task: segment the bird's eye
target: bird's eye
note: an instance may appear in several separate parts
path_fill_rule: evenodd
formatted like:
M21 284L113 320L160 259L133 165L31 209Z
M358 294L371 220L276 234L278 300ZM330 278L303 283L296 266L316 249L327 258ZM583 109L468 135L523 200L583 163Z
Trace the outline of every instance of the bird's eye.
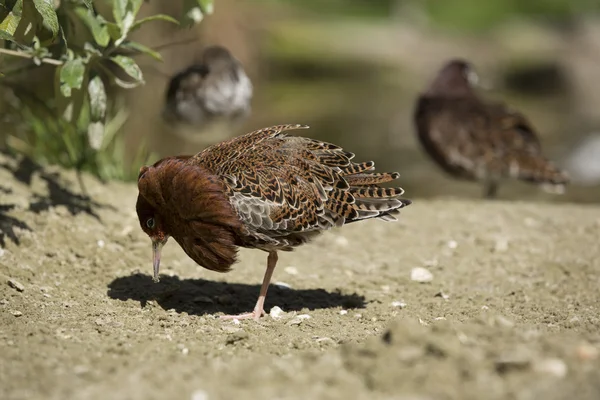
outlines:
M153 218L149 218L148 220L147 218L146 224L148 228L153 229L155 226L155 219Z

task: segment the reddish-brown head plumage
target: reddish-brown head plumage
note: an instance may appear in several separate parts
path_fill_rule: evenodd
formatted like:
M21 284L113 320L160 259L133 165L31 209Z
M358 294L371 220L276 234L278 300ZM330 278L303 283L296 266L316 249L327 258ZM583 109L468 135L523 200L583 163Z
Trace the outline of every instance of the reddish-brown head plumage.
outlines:
M375 166L373 162L355 163L350 160L355 156L335 145L307 138L286 135L283 131L307 127L299 125L282 125L263 129L217 144L194 156L168 157L149 167L142 167L138 180L139 193L137 211L142 228L160 248L172 236L196 262L206 268L223 272L229 270L235 259L237 246L256 248L271 252L282 250L288 251L306 242L322 231L351 222L371 218L395 220L393 215L411 202L401 198L402 188L380 188L378 184L399 178L398 173L371 173Z
M164 158L151 167L143 167L138 178L139 195L136 208L142 229L156 242L166 243L167 237L173 237L190 257L200 265L208 269L223 272L228 271L237 258L236 238L241 234L242 224L231 206L225 193L225 188L221 180L200 166L189 163L190 156Z

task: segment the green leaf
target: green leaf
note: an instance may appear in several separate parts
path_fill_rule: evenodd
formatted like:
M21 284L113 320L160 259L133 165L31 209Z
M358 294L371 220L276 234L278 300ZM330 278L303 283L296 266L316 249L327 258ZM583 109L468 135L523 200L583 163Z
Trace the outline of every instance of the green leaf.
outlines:
M210 15L214 12L214 1L212 0L197 0L198 3L202 10L205 14Z
M205 14L209 15L213 13L214 7L213 0L184 0L182 22L187 26L188 26L200 23L203 19Z
M13 36L18 26L21 19L20 15L18 16L10 12L6 17L0 24L0 35L3 40L14 40ZM7 39L7 34L11 39Z
M75 12L91 32L97 44L102 47L106 47L110 41L110 37L107 26L103 25L100 20L95 17L92 11L84 7L76 7Z
M121 29L117 24L110 22L106 22L105 25L107 29L109 35L111 39L115 41L121 38Z
M144 83L142 71L133 59L125 56L120 55L116 56L110 58L111 60L122 68L126 74L133 78L137 83Z
M53 0L33 0L34 5L39 14L42 16L43 26L50 30L55 38L57 34L58 36L60 26L59 25L57 15L54 9L54 4Z
M0 31L0 40L16 41L15 40L15 38L10 34L5 31L1 30Z
M90 10L93 10L93 7L92 0L82 0L82 1L86 7Z
M64 63L60 70L60 89L63 96L67 97L71 96L72 89L80 89L82 85L84 78L85 70L85 66L81 58L75 58Z
M95 122L104 120L106 114L107 104L107 96L104 84L100 76L96 76L92 79L91 79L88 85L88 91L90 102L90 114L91 120Z
M159 61L162 61L162 58L160 54L156 51L148 47L137 42L132 42L131 41L123 43L121 47L133 50L150 56Z
M170 22L179 25L179 21L168 15L162 14L158 14L152 16L141 19L135 22L131 27L129 32L132 32L138 29L144 24L151 21L160 20Z
M123 22L127 9L128 0L113 0L113 16L117 25L120 27L122 27Z

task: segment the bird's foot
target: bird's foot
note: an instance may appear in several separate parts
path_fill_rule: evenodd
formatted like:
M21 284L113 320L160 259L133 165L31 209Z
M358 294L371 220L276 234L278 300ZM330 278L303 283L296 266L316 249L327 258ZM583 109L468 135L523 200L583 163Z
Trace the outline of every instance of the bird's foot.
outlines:
M257 321L261 318L260 317L265 315L265 313L263 309L257 310L259 309L255 309L253 312L245 313L237 315L224 315L220 317L221 319L226 320L239 319L237 320L253 318L256 322Z

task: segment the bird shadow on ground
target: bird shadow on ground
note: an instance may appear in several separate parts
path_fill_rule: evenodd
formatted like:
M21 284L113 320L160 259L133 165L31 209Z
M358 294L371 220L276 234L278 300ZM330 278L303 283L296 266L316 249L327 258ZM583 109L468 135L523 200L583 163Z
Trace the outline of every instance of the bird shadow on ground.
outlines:
M82 194L75 193L66 186L58 173L51 173L44 170L44 168L27 157L21 157L18 161L10 153L2 152L11 161L4 163L0 163L0 168L7 170L13 176L16 181L31 188L34 176L38 175L41 180L45 182L47 194L40 194L31 192L28 211L38 214L57 206L64 206L72 216L84 213L100 220L99 216L95 210L101 208L108 208L115 209L112 206L101 204ZM5 215L17 206L13 204L0 204L0 245L5 246L5 236L18 245L19 241L14 228L32 230L26 223L12 216ZM12 188L2 185L0 189L0 193L9 195L13 192Z
M201 279L186 279L182 280L177 277L162 276L159 283L154 283L150 276L137 273L129 276L117 278L109 284L107 293L110 298L126 301L131 299L139 302L143 308L149 300L155 300L164 310L175 309L178 313L185 312L191 315L204 315L222 312L226 314L234 314L251 311L253 309L259 293L260 285L218 282ZM289 289L271 285L267 297L265 307L266 312L275 305L280 307L285 311L299 311L305 308L309 310L341 307L346 308L365 308L365 297L355 294L344 294L337 292L331 292L321 289Z

